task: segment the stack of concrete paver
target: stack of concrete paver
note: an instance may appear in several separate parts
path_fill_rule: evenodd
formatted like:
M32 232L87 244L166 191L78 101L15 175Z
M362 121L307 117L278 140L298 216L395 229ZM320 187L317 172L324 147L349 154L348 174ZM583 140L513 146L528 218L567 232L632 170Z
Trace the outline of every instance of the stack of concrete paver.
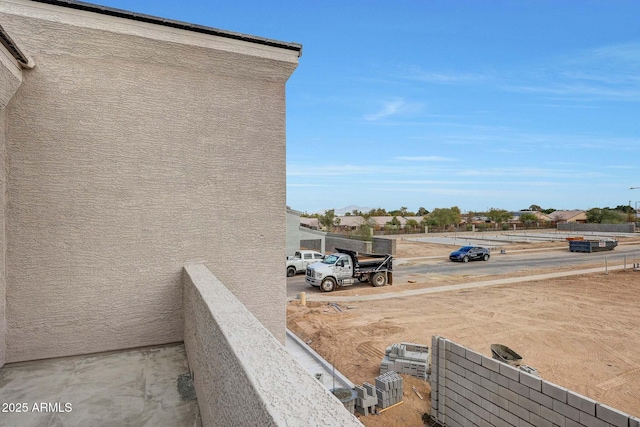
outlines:
M403 396L403 380L396 372L390 371L379 376L375 379L376 391L376 395L378 399L378 404L377 406L383 409L400 402Z
M410 375L423 380L427 380L429 348L425 345L409 343L400 343L394 344L386 349L384 357L381 362L380 369L381 374L392 371L398 373Z
M375 412L375 407L378 403L378 399L375 390L375 386L369 383L365 382L362 386L355 385L354 387L358 395L356 399L355 410L362 415L366 416Z
M366 382L361 386L354 386L358 395L356 399L355 410L360 414L365 416L375 413L376 406L382 409L386 408L402 401L403 393L403 380L396 372L390 371L378 376L375 380L375 385Z

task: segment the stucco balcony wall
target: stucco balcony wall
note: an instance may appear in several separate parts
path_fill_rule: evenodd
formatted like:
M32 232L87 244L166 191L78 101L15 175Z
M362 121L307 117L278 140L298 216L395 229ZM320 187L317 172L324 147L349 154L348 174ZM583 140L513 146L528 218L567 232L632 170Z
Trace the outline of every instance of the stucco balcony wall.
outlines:
M183 341L181 268L188 263L206 263L225 284L282 343L285 339L285 276L280 264L271 261L285 257L285 83L297 65L300 48L276 42L264 44L251 37L229 38L199 26L195 32L189 24L169 26L160 18L142 21L124 12L105 14L103 8L58 1L0 0L0 21L4 30L36 65L20 70L9 54L0 50L0 173L3 177L0 255L0 364L149 346ZM254 260L252 280L246 280L246 259ZM271 287L260 285L270 278L277 278Z
M249 425L272 426L358 426L362 425L322 384L310 375L292 357L283 346L224 285L203 265L188 265L183 271L184 342L204 426L230 426Z

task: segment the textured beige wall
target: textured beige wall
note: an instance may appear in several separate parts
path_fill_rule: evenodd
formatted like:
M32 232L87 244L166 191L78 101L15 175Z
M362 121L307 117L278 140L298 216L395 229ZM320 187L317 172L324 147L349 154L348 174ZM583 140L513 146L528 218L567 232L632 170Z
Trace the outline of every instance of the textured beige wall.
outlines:
M23 84L7 110L7 148L8 196L6 228L7 240L7 362L70 355L183 340L181 269L187 262L204 262L278 339L285 341L285 279L280 260L285 256L285 82L297 65L297 53L243 43L226 46L213 37L170 29L173 41L167 41L165 28L22 1L0 1L0 22L37 64L34 69L23 71Z
M6 292L5 269L5 247L6 240L4 230L5 209L6 197L5 199L6 182L4 161L0 161L0 170L2 175L0 179L0 271L0 367L4 365L6 360ZM4 159L5 155L6 140L6 110L0 108L0 159ZM4 80L0 80L0 86L4 86Z
M363 426L323 385L309 374L288 352L225 287L204 265L191 265L184 268L185 344L190 369L193 375L203 426L341 426Z
M6 157L7 111L6 107L18 89L22 81L22 73L18 64L10 53L0 44L0 366L4 366L6 359L6 295L5 264L6 242L5 228L6 202L6 174L5 161Z

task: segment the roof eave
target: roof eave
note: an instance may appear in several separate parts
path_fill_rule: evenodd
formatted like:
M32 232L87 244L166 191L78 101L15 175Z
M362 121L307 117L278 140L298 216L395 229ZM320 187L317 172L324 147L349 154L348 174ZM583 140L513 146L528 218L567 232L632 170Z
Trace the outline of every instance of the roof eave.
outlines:
M298 53L299 58L302 54L302 45L298 43L280 41L210 27L143 14L128 11L120 9L103 6L72 0L31 0L31 1L64 7L132 20L175 28L189 31L258 44L273 47L294 51Z

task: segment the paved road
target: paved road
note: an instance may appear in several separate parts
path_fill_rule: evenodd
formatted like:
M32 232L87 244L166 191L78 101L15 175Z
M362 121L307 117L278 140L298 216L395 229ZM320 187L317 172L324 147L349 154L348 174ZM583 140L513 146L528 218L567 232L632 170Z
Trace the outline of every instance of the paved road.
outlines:
M628 264L632 262L633 258L640 260L640 245L617 246L613 251L589 253L570 252L566 250L558 250L539 252L525 252L509 251L505 254L493 253L489 262L477 261L466 263L454 263L446 259L431 259L412 265L398 265L394 272L398 274L399 279L403 275L428 273L441 274L489 275L506 274L541 269L571 267L579 267L590 264L598 264L604 266L606 256L608 263L622 262L626 254Z
M491 258L488 262L480 261L465 263L454 263L445 258L434 258L412 259L410 264L403 264L404 260L399 260L394 267L394 281L399 283L406 282L410 275L414 280L416 274L424 274L428 273L441 275L454 274L464 274L471 282L477 276L508 274L528 271L534 274L542 269L569 267L583 268L588 265L594 265L604 266L606 257L610 265L622 263L626 254L628 268L632 262L640 262L640 245L620 245L612 251L592 253L585 253L569 252L565 250L553 250L541 252L515 251L509 251L505 254L493 253ZM305 292L309 295L315 293L321 293L320 289L307 286L304 280L304 275L298 275L287 279L287 295L288 299L295 298L299 292ZM351 288L359 287L366 288L371 286L368 284L355 284Z

